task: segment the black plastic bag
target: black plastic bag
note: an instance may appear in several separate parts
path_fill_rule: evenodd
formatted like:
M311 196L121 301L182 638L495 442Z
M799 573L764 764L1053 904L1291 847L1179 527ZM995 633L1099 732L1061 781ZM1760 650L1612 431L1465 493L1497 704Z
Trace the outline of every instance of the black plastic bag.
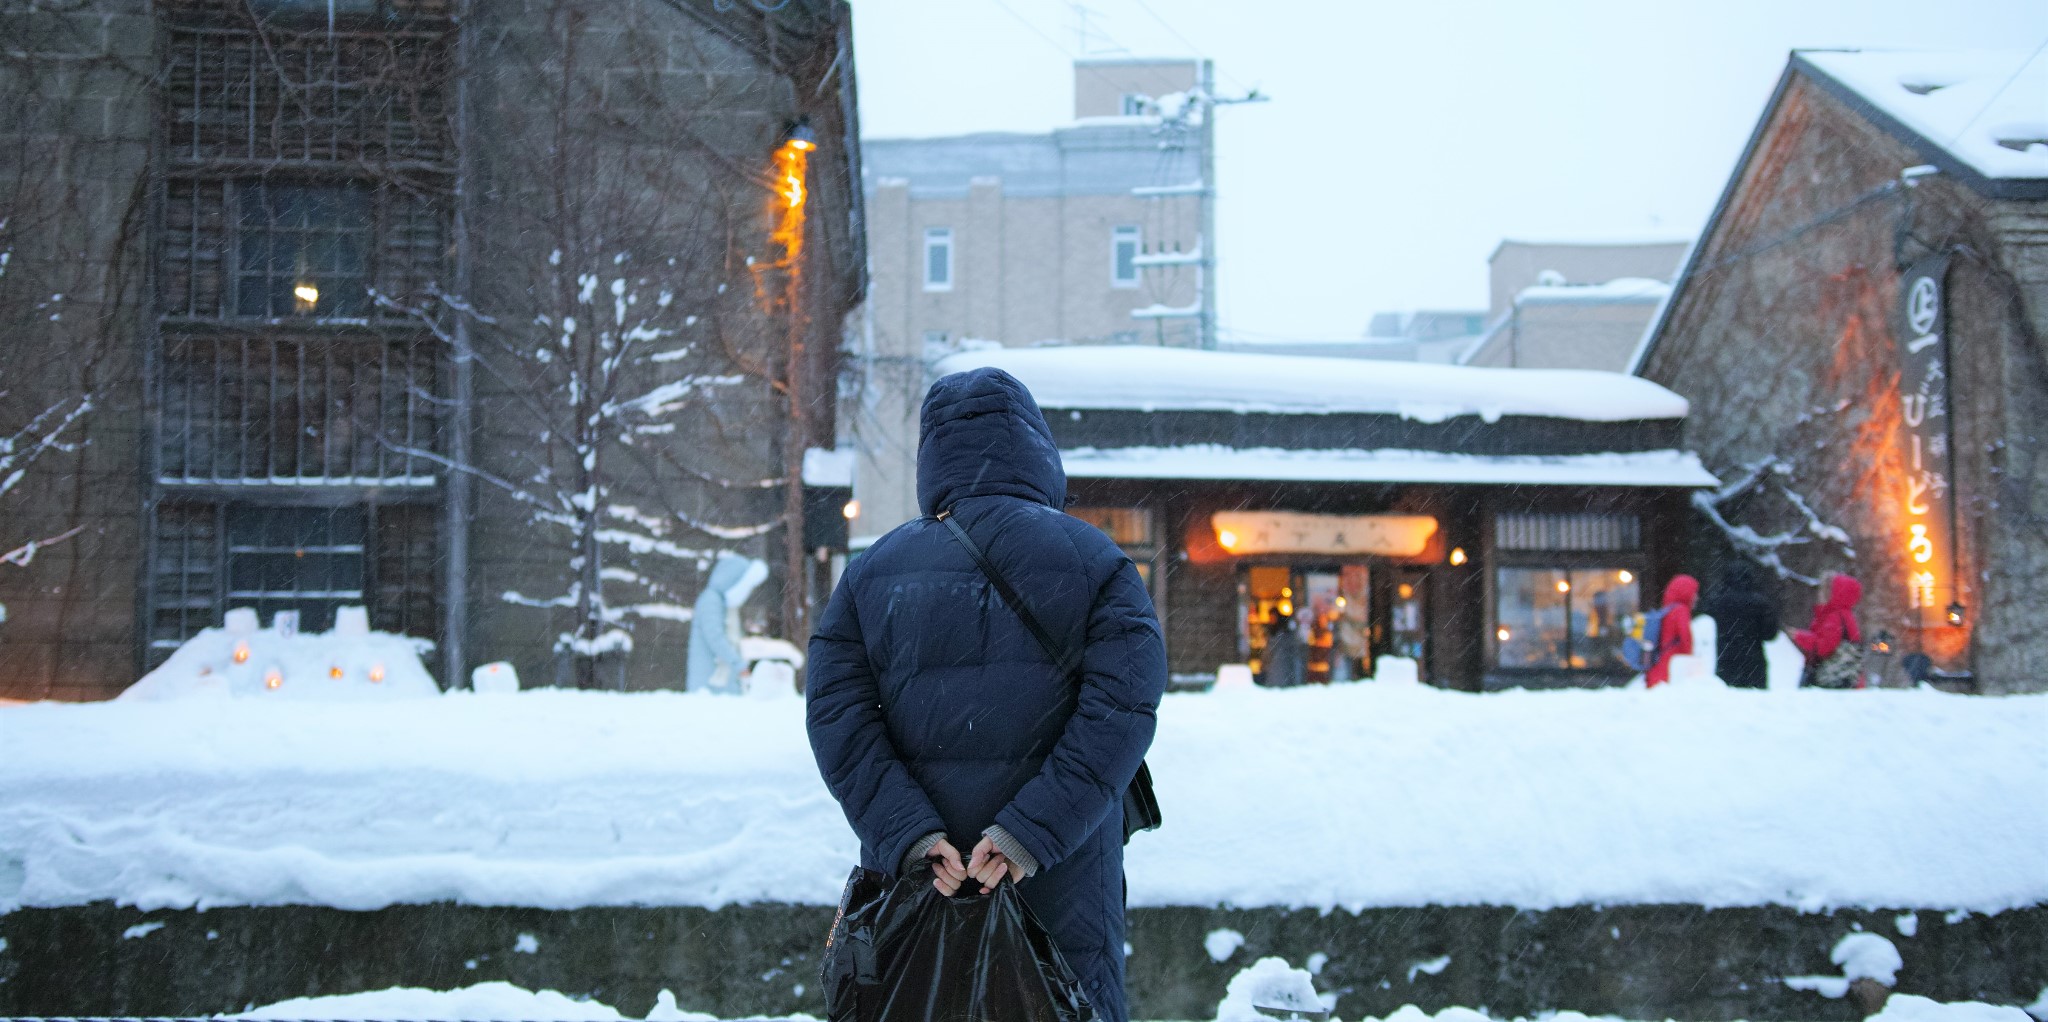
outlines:
M920 866L899 879L858 867L849 877L828 942L822 975L828 1018L832 1022L1080 1022L1094 1018L1082 989L1049 937L1007 878L985 896L971 877L952 898L934 889L930 867Z

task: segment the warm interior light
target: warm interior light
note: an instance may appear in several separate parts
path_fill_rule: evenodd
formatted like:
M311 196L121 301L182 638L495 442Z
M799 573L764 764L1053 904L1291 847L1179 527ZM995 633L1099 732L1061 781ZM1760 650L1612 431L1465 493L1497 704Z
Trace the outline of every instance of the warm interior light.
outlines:
M1292 615L1294 609L1291 600L1283 599L1278 606L1278 611L1281 615L1288 616Z
M1554 584L1558 593L1568 593L1571 587L1569 581L1565 580L1559 580Z
M1223 529L1217 532L1218 543L1227 550L1235 549L1239 542L1239 537L1233 530Z
M1412 598L1414 592L1413 585L1406 583L1402 583L1398 588L1399 597L1404 600Z
M1348 606L1348 601L1346 597L1339 595L1335 601L1335 605L1338 609L1342 609Z
M1467 556L1462 547L1452 549L1450 553L1448 560L1452 566L1461 566L1465 564L1467 560Z
M1617 580L1624 585L1631 582L1635 579L1633 573L1627 570L1622 570L1617 573Z
M1511 633L1507 627L1503 626L1497 629L1496 634L1497 639L1502 642L1506 642L1510 640Z
M369 680L374 683L380 683L384 680L385 674L384 668L382 664L375 664L370 669L368 673Z
M300 311L308 311L318 304L320 296L319 288L311 283L299 283L292 290Z
M1285 598L1291 598L1293 591L1291 586L1284 586L1281 591L1281 595Z
M860 513L860 505L858 500L854 499L846 502L842 509L843 517L849 520L856 519Z

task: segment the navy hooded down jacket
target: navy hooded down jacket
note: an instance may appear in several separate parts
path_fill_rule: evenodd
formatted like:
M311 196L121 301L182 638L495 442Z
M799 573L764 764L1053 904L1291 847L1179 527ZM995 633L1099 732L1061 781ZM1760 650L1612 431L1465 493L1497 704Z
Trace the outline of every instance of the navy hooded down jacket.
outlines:
M894 875L911 846L926 833L943 830L964 858L990 824L1001 824L1041 865L1019 888L1082 982L1101 1019L1124 1022L1124 891L1121 800L1152 739L1167 672L1162 638L1152 603L1134 566L1102 531L1064 513L1066 481L1049 429L1026 387L1000 369L980 369L939 379L922 406L917 491L924 516L889 532L849 565L810 639L807 687L809 736L824 778L860 839L862 865ZM1062 677L1016 614L1005 606L949 529L931 516L949 509L1056 640L1083 650L1081 680Z

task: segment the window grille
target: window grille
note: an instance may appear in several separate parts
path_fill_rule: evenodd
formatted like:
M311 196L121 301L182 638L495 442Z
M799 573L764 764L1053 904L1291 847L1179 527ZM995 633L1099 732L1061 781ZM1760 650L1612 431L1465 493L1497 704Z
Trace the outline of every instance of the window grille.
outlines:
M277 610L297 610L303 631L326 631L333 627L336 607L365 604L367 514L363 507L229 507L227 514L227 604L232 607L252 607L266 623Z
M370 303L368 285L402 302L418 297L442 275L447 247L447 220L442 202L391 187L185 178L167 181L159 290L160 312L173 318L396 318ZM310 296L297 293L301 284L314 289Z
M1496 549L1507 551L1627 551L1640 549L1640 520L1634 515L1583 513L1507 513L1497 516L1495 541Z
M222 581L220 577L221 537L218 507L211 505L183 505L164 502L155 511L153 552L148 593L152 609L148 619L149 663L153 667L199 630L219 624L224 611Z
M432 486L437 465L409 451L432 448L438 354L431 341L354 335L333 337L268 337L172 334L165 338L160 374L160 481L169 484L327 484Z
M253 607L267 625L277 610L298 610L302 631L330 630L337 607L366 604L373 628L432 639L438 635L439 611L436 586L437 512L431 504L354 504L335 507L284 506L208 501L166 501L156 507L149 595L149 663L153 668L201 629L219 626L228 607Z
M172 13L178 24L168 36L165 57L166 153L175 164L250 163L273 167L328 165L383 168L387 171L446 171L450 153L445 95L451 57L451 35L443 22L396 19L398 5L383 5L388 17L352 17L335 32L328 31L324 16L315 24L281 10L262 30L251 29L247 13L230 4L217 13L189 0Z

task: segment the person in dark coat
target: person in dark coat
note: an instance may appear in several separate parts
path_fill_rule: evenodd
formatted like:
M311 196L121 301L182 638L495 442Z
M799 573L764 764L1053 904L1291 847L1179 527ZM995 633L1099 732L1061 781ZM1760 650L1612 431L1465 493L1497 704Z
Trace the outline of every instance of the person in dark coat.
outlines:
M1778 635L1780 628L1779 612L1774 602L1763 593L1754 568L1746 562L1732 562L1725 569L1719 591L1702 611L1715 620L1717 632L1716 674L1727 686L1757 689L1767 688L1767 664L1763 646Z
M1260 684L1270 687L1295 687L1306 683L1307 649L1305 642L1296 630L1292 614L1278 613L1268 633L1262 658Z
M1122 798L1151 743L1168 670L1160 626L1136 567L1101 530L1065 513L1066 479L1049 429L1028 389L1004 371L986 368L944 377L932 386L922 409L916 490L924 516L892 530L850 563L820 618L809 648L807 728L822 775L860 840L862 866L895 875L927 857L945 894L968 881L990 890L1006 873L1050 934L1104 1022L1126 1022ZM939 513L962 525L1058 644L1081 651L1079 679L1062 675L1018 616L1002 602Z

